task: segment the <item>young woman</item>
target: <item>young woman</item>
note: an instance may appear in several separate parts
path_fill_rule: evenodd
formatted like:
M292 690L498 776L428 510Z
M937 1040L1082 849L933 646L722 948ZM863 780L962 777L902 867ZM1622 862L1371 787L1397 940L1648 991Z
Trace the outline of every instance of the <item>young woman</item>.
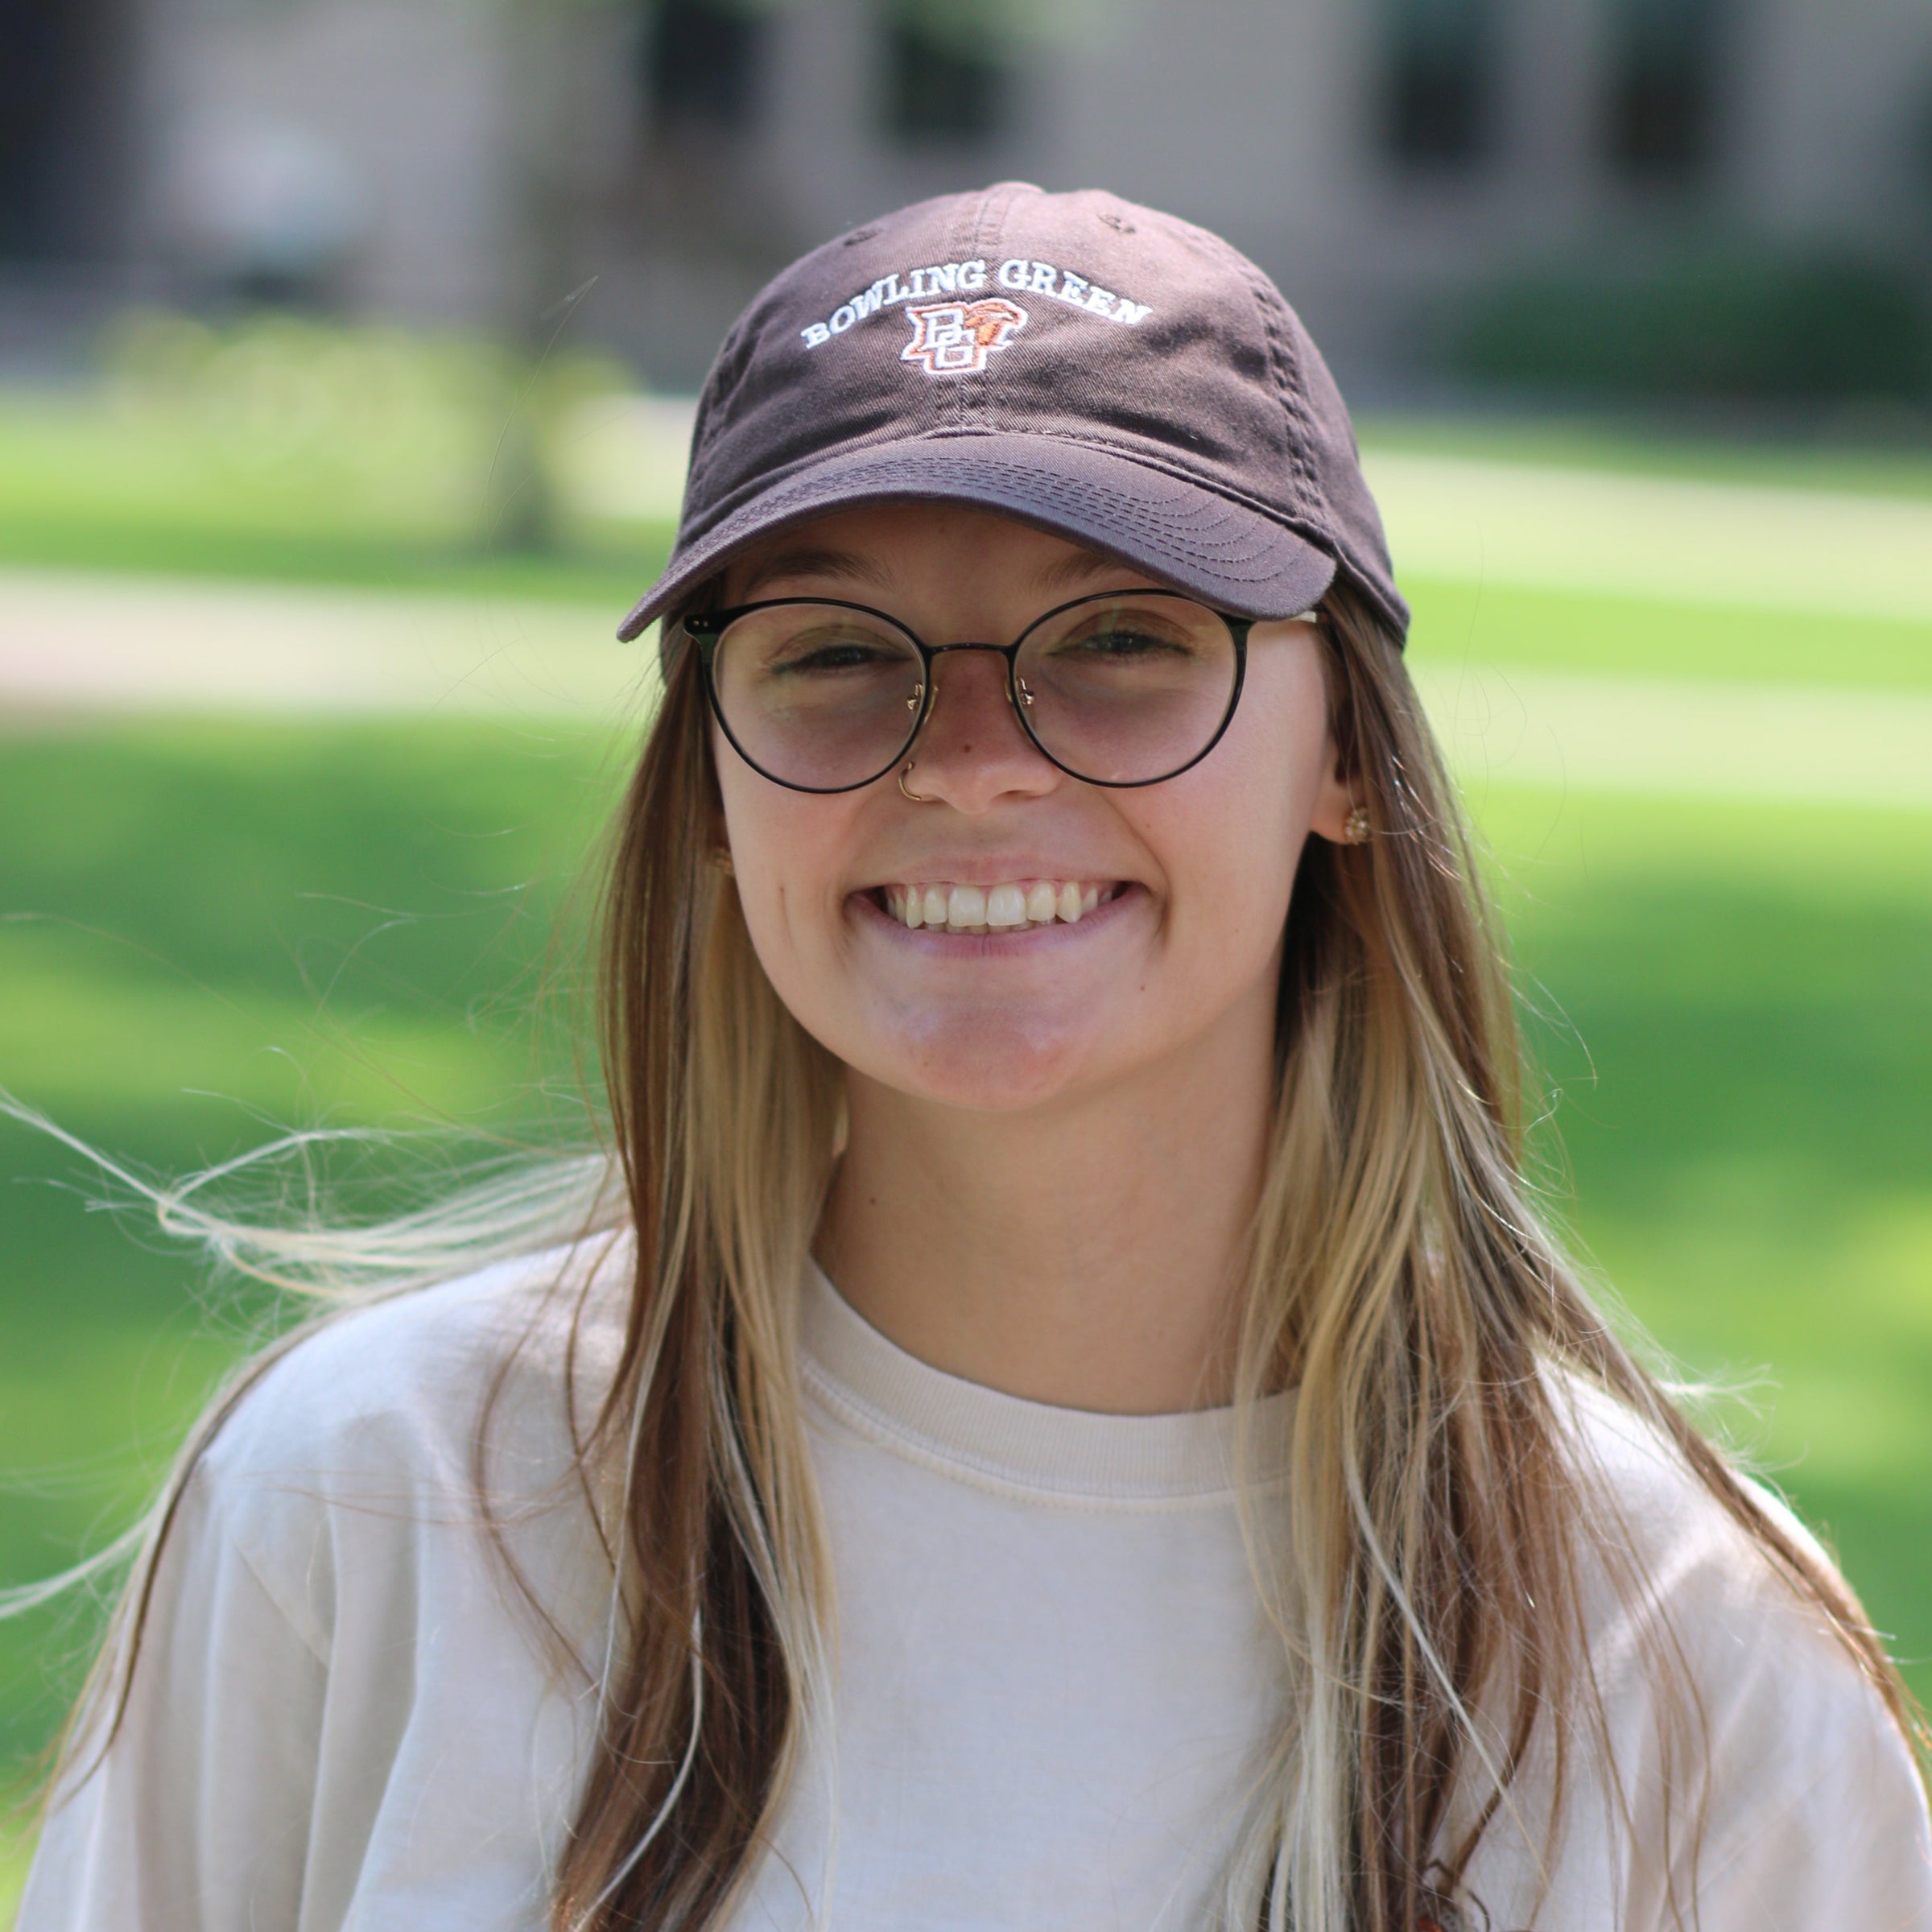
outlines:
M1509 999L1452 799L1402 662L1405 618L1342 405L1313 346L1265 277L1214 237L1112 197L1008 186L909 208L824 247L778 278L730 333L705 389L677 552L624 634L662 617L664 693L621 819L605 916L605 1068L613 1152L358 1237L213 1234L270 1273L335 1255L374 1305L329 1318L252 1368L190 1445L67 1753L24 1905L23 1932L462 1928L1288 1928L1311 1932L1932 1928L1932 1850L1902 1688L1847 1587L1795 1520L1699 1436L1609 1331L1542 1224L1519 1164Z

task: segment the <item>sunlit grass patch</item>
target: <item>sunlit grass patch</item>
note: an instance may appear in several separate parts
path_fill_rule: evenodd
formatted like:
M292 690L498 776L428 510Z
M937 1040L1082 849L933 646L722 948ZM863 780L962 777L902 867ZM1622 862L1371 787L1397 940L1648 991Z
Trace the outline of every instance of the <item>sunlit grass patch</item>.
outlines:
M1781 434L1773 421L1711 417L1687 421L1679 407L1666 418L1658 412L1436 414L1371 411L1357 418L1361 444L1370 455L1385 450L1620 475L1866 494L1932 498L1932 456L1926 446L1923 419L1893 411L1844 417L1838 436L1826 435L1815 422L1808 431Z
M1932 1073L1932 815L1516 791L1496 786L1481 809L1566 1174L1554 1203L1617 1295L1694 1375L1764 1381L1731 1418L1766 1468L1836 1543L1881 1626L1896 1633L1922 1691L1932 1692L1932 1146L1926 1115Z
M1617 676L1926 690L1932 687L1932 623L1852 616L1843 613L1765 610L1690 605L1661 598L1404 577L1415 617L1410 650L1418 665L1447 672L1467 664L1492 664Z
M10 1831L0 1827L0 1928L10 1929L13 1926L25 1882L31 1847L30 1835L23 1828Z
M669 547L663 492L630 494L642 511L614 530L579 505L574 460L585 406L621 387L621 373L583 357L550 357L536 364L486 341L270 315L217 329L181 315L138 311L109 334L98 380L80 390L0 391L0 561L64 567L474 589L619 599L635 595ZM663 456L646 451L645 467L661 471Z

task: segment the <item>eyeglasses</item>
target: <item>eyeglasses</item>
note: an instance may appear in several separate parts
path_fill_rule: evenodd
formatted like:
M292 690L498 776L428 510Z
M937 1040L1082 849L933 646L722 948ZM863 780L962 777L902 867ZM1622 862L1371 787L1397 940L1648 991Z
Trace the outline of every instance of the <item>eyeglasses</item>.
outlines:
M908 753L934 708L936 660L957 651L987 650L1005 658L1009 700L1028 738L1053 765L1088 783L1121 788L1150 785L1179 774L1203 758L1224 733L1241 694L1252 621L1212 610L1174 591L1097 592L1047 611L1009 645L968 642L931 646L888 614L836 600L774 600L685 617L683 627L699 649L708 702L727 739L753 770L789 789L824 794L855 790L881 778Z

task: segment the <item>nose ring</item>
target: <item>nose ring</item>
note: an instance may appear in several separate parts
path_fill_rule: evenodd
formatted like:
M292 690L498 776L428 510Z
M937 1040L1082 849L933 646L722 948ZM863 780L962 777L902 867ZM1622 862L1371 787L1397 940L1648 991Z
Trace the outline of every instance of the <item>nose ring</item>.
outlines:
M929 795L919 794L912 791L906 783L907 776L914 768L914 762L909 761L898 775L898 787L903 795L910 802L918 803L934 802Z

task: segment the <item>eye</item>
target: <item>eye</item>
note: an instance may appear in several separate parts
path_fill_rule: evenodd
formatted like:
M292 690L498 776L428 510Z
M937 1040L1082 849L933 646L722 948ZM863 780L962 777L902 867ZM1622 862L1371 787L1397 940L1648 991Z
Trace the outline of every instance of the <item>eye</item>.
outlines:
M902 662L906 653L876 640L847 632L821 633L785 642L766 657L766 670L768 675L813 677L870 670Z
M774 668L784 671L807 672L861 667L879 661L885 654L876 647L855 639L827 642L790 654Z
M1084 628L1051 647L1053 654L1080 654L1093 658L1123 661L1160 655L1187 654L1191 648L1188 641L1157 625L1117 621Z

